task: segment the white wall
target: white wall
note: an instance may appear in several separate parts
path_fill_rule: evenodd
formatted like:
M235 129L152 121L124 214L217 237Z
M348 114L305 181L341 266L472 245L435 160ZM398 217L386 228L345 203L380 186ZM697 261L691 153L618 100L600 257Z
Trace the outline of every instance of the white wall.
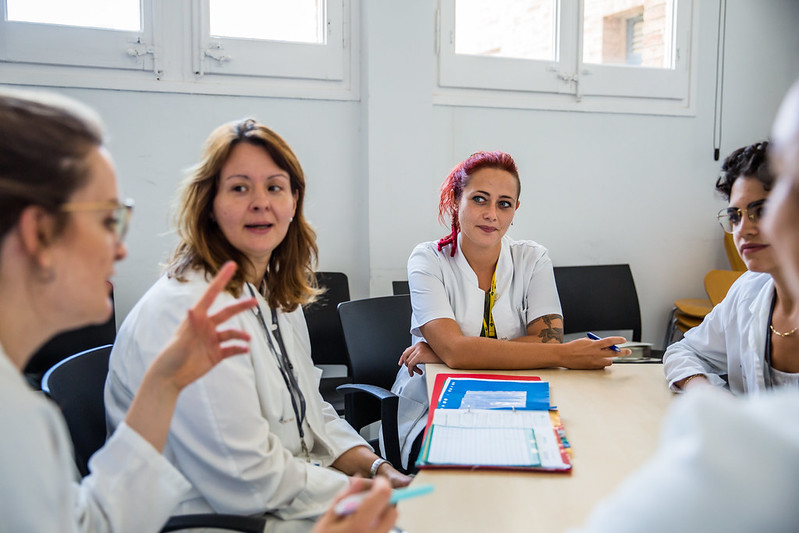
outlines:
M405 183L405 193L372 208L380 216L369 221L387 229L390 247L381 242L380 269L372 268L372 292L388 293L387 279L402 277L405 257L417 242L438 238L447 232L436 221L437 189L452 166L479 149L501 149L514 155L522 175L521 206L509 235L538 241L548 247L555 265L630 263L636 281L642 310L643 340L660 344L674 299L704 296L703 276L711 268L729 268L722 246L722 232L714 216L724 204L713 188L722 161L713 161L713 122L718 2L696 1L699 36L698 96L695 117L677 117L441 106L433 107L433 166L429 169L424 154L415 172L391 174L392 164L427 148L430 137L423 127L394 131L395 137L407 136L382 163L387 174ZM794 30L799 19L799 3L791 0L761 2L732 0L728 4L722 154L768 136L769 127L782 96L799 73L799 34ZM424 21L413 30L404 27L408 47L417 50L419 40L430 45L414 60L424 75L433 61L433 26L427 22L433 9L423 1L408 2ZM384 185L381 177L370 175L369 186L394 191L395 184ZM430 88L430 77L417 77L415 88ZM386 78L392 75L394 64L380 63ZM368 9L385 10L386 2L371 2ZM425 112L429 104L419 98L418 110ZM407 226L422 227L422 231L406 231Z
M642 306L644 340L660 343L671 304L677 298L703 295L702 280L707 269L727 267L715 214L724 203L712 191L720 163L712 160L713 118L718 2L698 0L699 53L697 113L695 117L676 117L456 107L431 104L435 76L434 3L427 0L361 0L361 101L349 102L65 89L66 93L96 106L107 122L123 192L136 199L137 205L128 242L129 258L117 267L117 313L120 321L158 275L158 266L173 244L167 212L182 171L197 159L203 139L221 122L253 115L283 135L297 152L308 176L307 214L319 234L319 269L347 272L353 298L390 293L391 279L404 279L407 256L416 243L441 237L447 230L436 223L438 185L454 164L478 149L500 149L515 155L522 174L522 203L511 236L533 239L547 246L556 265L631 263ZM722 154L766 136L780 99L799 72L799 3L794 0L729 0Z

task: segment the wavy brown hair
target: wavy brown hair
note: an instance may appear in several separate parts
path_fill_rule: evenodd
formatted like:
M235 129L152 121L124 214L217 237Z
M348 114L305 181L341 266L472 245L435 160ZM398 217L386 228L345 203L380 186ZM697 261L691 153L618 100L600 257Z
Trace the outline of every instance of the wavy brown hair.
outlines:
M249 118L224 124L211 133L204 145L203 154L198 164L192 168L180 187L175 213L175 221L180 241L166 267L167 275L184 282L187 270L202 270L209 276L215 275L226 261L232 260L241 265L254 266L245 254L230 244L212 217L214 200L218 190L220 173L234 146L240 143L246 143L263 148L280 168L289 174L292 194L296 196L296 210L286 236L271 254L264 279L259 287L271 307L290 312L315 300L319 293L314 272L318 252L315 233L304 217L303 208L305 189L305 176L297 157L287 143L276 133L253 119ZM238 298L245 284L244 269L239 268L226 289Z

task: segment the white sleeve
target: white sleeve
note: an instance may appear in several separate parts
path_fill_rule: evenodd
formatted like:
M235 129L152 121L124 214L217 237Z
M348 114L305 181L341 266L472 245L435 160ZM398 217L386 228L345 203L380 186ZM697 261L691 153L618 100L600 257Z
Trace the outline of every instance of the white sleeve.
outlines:
M75 515L83 530L95 532L104 531L107 525L109 531L156 531L161 528L191 487L188 481L156 450L140 435L123 423L117 429L105 445L92 456L89 462L90 475L84 478L80 484Z
M35 408L2 417L3 427L13 438L3 438L0 471L5 482L0 485L0 531L112 532L139 531L159 531L189 488L189 484L171 464L138 434L123 424L109 442L92 457L89 464L91 474L78 483L72 455L72 449L65 423L53 406L38 401L25 404Z
M663 368L671 390L677 392L683 392L674 383L692 375L704 374L713 385L722 386L726 383L720 376L728 373L728 350L739 348L727 346L726 328L736 327L736 323L733 319L733 314L742 311L738 296L741 288L740 284L732 287L727 297L714 307L704 318L701 324L686 332L683 339L669 346L664 354L663 361ZM736 332L738 336L745 332Z
M666 420L657 453L648 463L629 477L611 495L596 506L583 528L572 532L593 533L672 533L679 530L748 533L755 531L795 532L799 523L799 507L796 503L799 485L799 426L792 421L799 420L799 392L793 389L743 400L709 387L702 387L676 400Z
M528 325L540 317L553 314L563 316L554 276L553 266L547 250L536 258L530 270L527 292L525 296L526 302L526 324Z
M411 334L417 337L423 337L420 328L432 320L443 318L456 319L454 311L451 307L444 282L444 274L435 251L431 249L429 243L423 243L416 247L409 258L407 270L413 310L411 328Z

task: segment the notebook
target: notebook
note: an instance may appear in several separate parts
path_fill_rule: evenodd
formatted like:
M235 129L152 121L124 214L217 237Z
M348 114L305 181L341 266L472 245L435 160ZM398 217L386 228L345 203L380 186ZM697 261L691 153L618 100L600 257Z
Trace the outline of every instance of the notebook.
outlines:
M431 403L435 408L430 411L424 440L417 464L418 468L479 468L560 471L565 472L571 470L569 448L558 413L550 407L548 383L532 376L488 375L484 374L440 374L436 376Z

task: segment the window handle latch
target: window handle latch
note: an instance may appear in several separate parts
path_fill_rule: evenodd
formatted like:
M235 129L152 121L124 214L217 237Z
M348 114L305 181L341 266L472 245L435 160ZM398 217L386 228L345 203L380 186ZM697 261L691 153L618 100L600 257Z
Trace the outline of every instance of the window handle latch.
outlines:
M155 46L146 43L142 41L141 37L137 37L125 51L128 56L138 62L141 57L150 54L153 58L153 71L157 79L161 79L163 73L158 52Z
M565 82L570 84L574 84L574 91L575 97L577 102L580 102L582 98L582 94L580 88L580 73L572 72L571 73L567 72L558 71L555 67L548 67L547 71L554 72L557 78ZM584 75L589 72L583 71Z
M232 58L229 56L224 54L223 49L223 45L220 43L212 43L207 46L203 51L203 56L210 58L216 61L221 64L231 60Z

